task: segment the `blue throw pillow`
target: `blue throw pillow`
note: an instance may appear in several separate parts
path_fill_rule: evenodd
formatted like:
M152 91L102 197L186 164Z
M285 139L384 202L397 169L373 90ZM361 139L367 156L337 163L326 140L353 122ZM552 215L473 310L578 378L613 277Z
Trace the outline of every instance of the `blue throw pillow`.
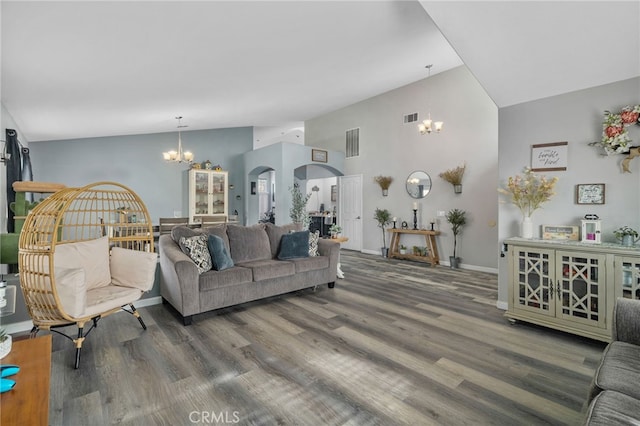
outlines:
M305 231L293 232L281 235L280 249L277 258L283 260L298 258L309 257L309 230L303 230Z
M215 270L220 271L233 267L234 265L233 261L229 255L224 245L223 239L216 235L209 235L208 240L208 246L212 261L212 265Z

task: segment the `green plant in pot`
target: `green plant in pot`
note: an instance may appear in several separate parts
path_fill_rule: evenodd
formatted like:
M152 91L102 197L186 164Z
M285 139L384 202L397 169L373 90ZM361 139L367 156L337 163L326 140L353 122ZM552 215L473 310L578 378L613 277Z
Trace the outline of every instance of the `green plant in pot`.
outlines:
M457 209L453 209L446 213L446 218L447 222L451 224L454 239L453 256L450 256L450 268L457 268L459 259L456 255L457 247L457 237L461 232L462 228L466 223L466 212L462 210Z
M381 249L383 258L388 256L388 249L386 245L386 240L385 227L391 223L391 214L387 209L383 209L375 208L374 218L377 222L379 227L382 229L383 242L383 246Z
M629 247L633 247L639 239L639 233L635 230L626 225L617 229L613 232L616 238L620 241L623 246Z
M306 210L306 205L312 194L311 193L303 194L300 189L299 184L295 183L293 187L290 187L290 191L292 198L290 212L289 210L290 218L293 223L300 224L301 228L305 230L309 228L310 222L309 216Z
M332 224L329 230L330 233L332 238L337 238L342 231L342 227L336 224Z

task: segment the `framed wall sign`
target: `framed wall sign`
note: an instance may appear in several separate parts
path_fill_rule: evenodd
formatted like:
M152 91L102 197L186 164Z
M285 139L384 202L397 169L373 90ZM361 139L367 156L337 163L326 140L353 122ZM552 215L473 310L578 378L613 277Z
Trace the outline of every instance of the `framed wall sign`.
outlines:
M338 201L337 200L337 185L331 185L331 193L330 197L332 202Z
M312 149L312 161L318 162L322 162L326 163L328 160L328 153L326 150Z
M567 169L568 147L568 142L557 142L553 143L541 144L532 145L531 158L531 171L564 171Z
M576 184L576 204L605 204L605 183L600 183L598 184Z

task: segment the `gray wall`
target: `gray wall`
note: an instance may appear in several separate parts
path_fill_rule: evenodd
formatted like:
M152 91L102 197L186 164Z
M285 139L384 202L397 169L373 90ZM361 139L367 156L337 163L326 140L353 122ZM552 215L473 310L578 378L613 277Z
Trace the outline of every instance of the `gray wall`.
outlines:
M177 132L124 136L41 142L34 142L30 144L34 175L34 180L56 182L71 186L79 186L98 181L116 181L129 187L137 193L145 203L155 224L159 217L173 217L175 211L181 211L183 216L188 216L188 166L184 164L168 164L163 161L162 152L177 148ZM235 195L244 193L244 172L242 154L252 149L252 127L190 131L182 131L183 149L193 151L197 162L211 161L229 172L229 183L235 186L229 194L229 204L230 214L236 208L242 216L242 203L236 202Z
M550 177L557 176L556 195L532 216L534 224L534 238L540 238L540 225L579 225L585 214L594 213L602 219L603 241L616 241L611 231L626 224L640 230L640 159L631 161L631 173L623 173L620 166L623 155L603 156L601 149L587 144L601 139L603 114L604 110L618 112L623 106L639 104L640 77L619 82L516 105L499 109L500 184L504 185L508 177L521 173L524 167L530 165L531 144L567 141L569 154L567 171L542 173ZM520 211L510 203L501 203L499 209L499 241L519 234ZM581 183L605 183L605 205L575 205L575 185ZM506 308L507 298L507 260L503 257L500 262L499 291L499 305ZM630 126L629 134L635 145L640 145L640 126Z
M458 240L458 253L463 267L497 271L499 251L497 228L498 132L498 109L466 67L462 66L305 122L305 144L338 151L345 151L345 130L360 127L360 157L345 159L344 175L363 174L363 251L379 255L382 240L379 228L373 218L375 208L387 208L393 216L412 223L412 200L405 190L405 179L414 170L423 170L431 176L434 185L426 198L419 200L419 226L427 229L429 220L438 212L458 208L467 211L468 222ZM422 121L430 110L433 120L444 120L444 129L441 134L419 135L416 123L403 124L403 114L418 112ZM443 232L438 239L439 256L447 263L453 249L453 239L449 224L440 216L437 227ZM454 194L452 185L440 178L439 173L457 166L465 162L467 166L463 182L463 194ZM383 197L373 178L378 175L388 175L394 178L387 197ZM403 244L424 246L424 239L404 237Z

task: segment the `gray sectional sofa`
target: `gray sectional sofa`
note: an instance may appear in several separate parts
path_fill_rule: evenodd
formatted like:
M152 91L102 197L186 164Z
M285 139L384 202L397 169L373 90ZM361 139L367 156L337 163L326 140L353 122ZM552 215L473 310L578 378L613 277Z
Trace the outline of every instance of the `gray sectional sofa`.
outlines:
M613 335L612 340L605 349L599 366L593 379L589 399L589 404L585 424L590 425L640 425L640 300L618 298L615 305L613 320Z
M172 305L182 317L183 323L188 326L196 314L323 284L333 288L335 284L340 245L332 240L318 239L316 256L289 258L281 261L278 256L284 248L281 243L283 235L299 230L296 224L278 226L268 223L249 226L226 224L194 230L184 226L174 227L171 234L161 235L158 242L161 268L161 294L163 302ZM189 238L203 234L214 235L221 238L234 266L223 270L209 270L203 273L180 243L182 237Z

